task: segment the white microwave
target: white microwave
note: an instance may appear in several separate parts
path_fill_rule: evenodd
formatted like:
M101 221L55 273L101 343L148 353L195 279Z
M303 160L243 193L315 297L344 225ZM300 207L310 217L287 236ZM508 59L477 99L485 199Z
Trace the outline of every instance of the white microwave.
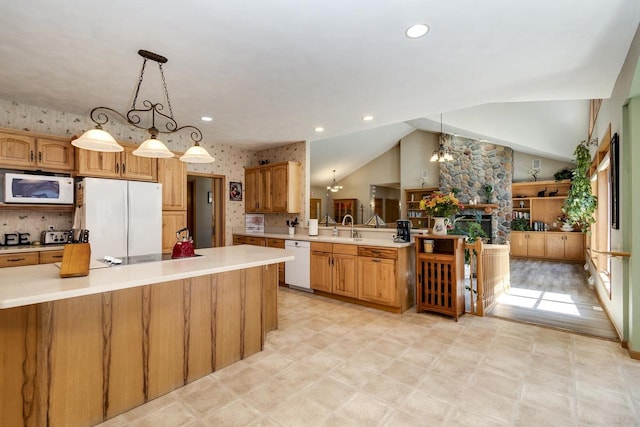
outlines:
M4 193L3 202L8 203L54 204L73 204L74 200L74 185L73 178L67 177L35 175L10 173L4 173Z

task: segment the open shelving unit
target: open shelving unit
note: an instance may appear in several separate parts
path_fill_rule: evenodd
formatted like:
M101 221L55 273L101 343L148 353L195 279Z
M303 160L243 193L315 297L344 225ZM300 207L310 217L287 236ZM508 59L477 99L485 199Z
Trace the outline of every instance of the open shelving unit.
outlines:
M419 203L423 198L428 196L435 191L440 189L436 187L427 187L429 188L411 189L405 189L405 200L406 212L405 216L411 223L412 228L427 228L432 227L432 219L419 209Z

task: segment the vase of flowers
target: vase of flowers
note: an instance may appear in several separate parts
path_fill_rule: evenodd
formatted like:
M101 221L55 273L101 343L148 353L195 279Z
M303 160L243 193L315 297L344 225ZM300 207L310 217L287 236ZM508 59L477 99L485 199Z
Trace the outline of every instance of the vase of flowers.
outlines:
M424 198L420 201L419 208L424 211L429 216L434 217L434 225L433 234L438 234L443 235L447 234L447 223L448 217L458 212L462 207L459 201L452 192L447 194L437 191Z

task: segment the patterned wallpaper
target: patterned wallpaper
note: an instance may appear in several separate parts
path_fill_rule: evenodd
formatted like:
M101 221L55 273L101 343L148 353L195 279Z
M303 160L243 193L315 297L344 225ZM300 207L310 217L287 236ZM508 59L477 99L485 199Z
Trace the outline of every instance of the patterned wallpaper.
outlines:
M217 160L211 164L188 164L188 170L193 172L210 173L224 176L226 181L224 198L226 206L226 245L232 245L232 227L244 227L244 201L229 201L229 182L244 182L244 166L257 165L259 159L267 159L272 162L288 160L300 161L303 166L302 189L302 200L304 200L304 170L306 151L304 142L287 145L258 152L252 150L235 147L229 144L217 144L206 139L200 143ZM81 134L95 126L89 117L77 115L0 99L0 127L69 137ZM0 238L7 232L28 232L37 237L49 225L54 225L56 229L68 229L71 225L71 214L51 214L16 211L0 212ZM142 130L115 122L110 122L104 126L118 141L140 143L147 134ZM186 151L192 144L187 132L167 135L163 140L169 149L176 151ZM284 219L274 217L268 219L267 224L284 224Z

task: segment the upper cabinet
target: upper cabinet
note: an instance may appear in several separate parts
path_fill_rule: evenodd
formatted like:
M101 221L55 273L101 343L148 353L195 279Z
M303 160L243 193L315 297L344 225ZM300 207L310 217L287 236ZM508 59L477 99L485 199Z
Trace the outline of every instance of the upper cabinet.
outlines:
M245 212L250 213L300 213L300 179L301 167L299 162L283 162L268 165L245 168Z
M139 157L132 154L138 145L119 143L124 147L124 151L115 153L111 152L100 152L81 149L76 149L76 154L77 174L80 176L88 176L110 178L117 178L144 181L156 181L157 177L157 159L153 158Z
M46 138L17 133L2 132L0 135L0 167L16 169L31 170L39 169L66 172L73 170L74 164L73 147L69 141L64 139Z
M158 159L158 173L157 171L158 182L162 184L162 209L174 211L187 211L187 172L186 163L181 161L177 158L172 158L164 159Z

